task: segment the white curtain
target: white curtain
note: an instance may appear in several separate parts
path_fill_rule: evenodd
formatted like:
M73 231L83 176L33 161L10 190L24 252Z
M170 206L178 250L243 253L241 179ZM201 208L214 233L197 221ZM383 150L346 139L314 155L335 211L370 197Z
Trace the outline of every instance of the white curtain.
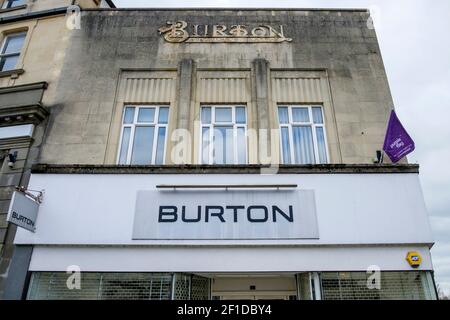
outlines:
M311 127L303 126L292 126L293 136L293 142L295 150L294 149L295 156L295 160L296 164L315 164L314 149L313 142L312 131Z
M318 127L316 128L317 144L318 148L319 160L320 164L326 164L327 162L326 146L325 142L324 131L322 127Z
M289 139L289 129L286 127L282 127L281 130L282 145L283 161L284 164L291 164L291 155Z

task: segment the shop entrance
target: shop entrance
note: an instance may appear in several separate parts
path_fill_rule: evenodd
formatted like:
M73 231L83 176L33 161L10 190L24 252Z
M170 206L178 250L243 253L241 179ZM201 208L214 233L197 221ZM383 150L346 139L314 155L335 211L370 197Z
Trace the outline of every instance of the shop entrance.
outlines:
M212 287L212 295L213 299L224 300L297 300L297 289L295 275L274 275L214 275L211 285Z

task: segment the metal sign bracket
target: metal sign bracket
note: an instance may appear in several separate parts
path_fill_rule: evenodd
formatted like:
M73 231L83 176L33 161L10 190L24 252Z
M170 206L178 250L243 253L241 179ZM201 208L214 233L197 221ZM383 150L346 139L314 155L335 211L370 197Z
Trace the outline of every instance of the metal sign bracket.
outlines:
M16 186L16 189L17 191L22 193L33 200L39 204L42 204L45 191L46 190L37 191L39 190L29 190L27 189L23 186Z

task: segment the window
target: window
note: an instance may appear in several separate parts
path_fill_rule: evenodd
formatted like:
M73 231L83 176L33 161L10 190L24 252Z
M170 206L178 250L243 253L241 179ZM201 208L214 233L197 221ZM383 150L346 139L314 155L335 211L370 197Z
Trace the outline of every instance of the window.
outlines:
M26 2L26 0L5 0L3 4L2 9L5 9L17 7L25 4Z
M365 272L325 272L321 274L323 300L413 300L436 299L434 287L430 272L412 271L406 272L380 272L380 289L369 289L367 285L370 274Z
M70 275L64 272L32 272L27 298L29 300L169 300L173 299L178 300L205 300L209 299L210 282L208 278L201 277L196 275L175 273L148 273L126 272L86 272L81 275L82 281L81 289L75 290L70 290L67 286L67 282Z
M15 69L20 56L21 50L25 40L26 32L11 34L6 37L3 43L0 53L0 71L7 71Z
M328 156L324 123L323 111L321 106L279 106L278 111L280 128L282 164L323 164L328 163Z
M201 107L201 160L203 164L247 164L247 118L245 106L225 106L205 106Z
M6 139L20 137L32 137L34 129L34 125L32 124L26 124L24 125L18 125L12 126L0 127L0 139Z
M165 151L167 130L169 115L169 108L166 106L127 106L124 110L123 115L121 141L118 159L119 164L133 164L138 165L163 164L165 160Z

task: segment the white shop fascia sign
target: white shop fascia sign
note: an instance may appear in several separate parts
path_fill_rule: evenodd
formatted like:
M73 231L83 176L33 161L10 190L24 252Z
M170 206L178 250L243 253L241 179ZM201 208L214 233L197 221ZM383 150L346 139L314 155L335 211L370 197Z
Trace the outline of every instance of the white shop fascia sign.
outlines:
M222 245L250 245L315 246L401 244L422 243L430 245L434 242L430 231L427 213L417 174L316 174L294 175L216 174L194 175L185 174L32 174L28 188L35 190L45 190L45 201L40 205L38 227L35 233L19 229L14 240L17 245L97 246ZM163 190L157 186L201 185L206 186L217 185L218 180L223 185L234 185L239 181L252 186L283 185L298 185L302 187L285 189L220 189L205 193L200 189L179 188ZM158 222L160 206L176 206L177 220L173 222ZM183 222L183 206L185 206L185 220L196 219L199 205L201 217L199 222ZM162 220L173 220L170 209L164 208ZM224 212L221 216L221 209L208 208L208 222L206 222L206 206L220 206ZM237 206L237 222L234 222L234 209L230 206ZM264 206L268 210L255 208L250 206ZM292 204L292 218L288 206Z
M142 190L137 192L133 233L133 240L215 240L314 239L319 239L314 190L253 190L193 191L189 190L175 191L148 191Z

